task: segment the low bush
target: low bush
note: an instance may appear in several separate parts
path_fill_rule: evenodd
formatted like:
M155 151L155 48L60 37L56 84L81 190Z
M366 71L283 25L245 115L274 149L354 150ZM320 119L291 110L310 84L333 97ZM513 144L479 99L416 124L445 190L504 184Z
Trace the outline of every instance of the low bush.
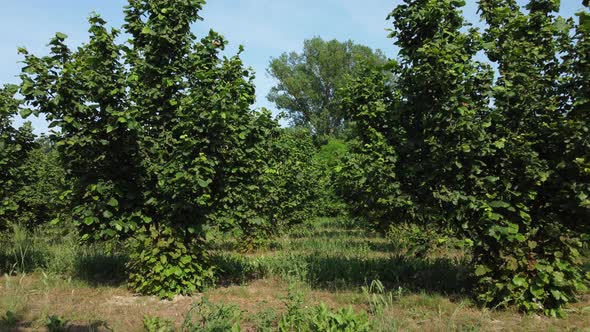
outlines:
M281 332L299 331L304 332L334 332L338 331L349 332L365 332L372 331L369 318L366 312L358 313L354 311L351 307L334 310L329 308L323 303L309 308L303 306L305 296L292 285L289 290L289 293L285 301L286 311L279 319L277 330Z
M175 330L172 322L169 320L154 316L146 316L143 321L144 331L147 332L174 332Z
M200 302L194 304L187 314L183 324L183 331L190 332L212 332L223 331L234 332L241 331L241 327L242 313L237 306L211 303L206 297L203 297Z

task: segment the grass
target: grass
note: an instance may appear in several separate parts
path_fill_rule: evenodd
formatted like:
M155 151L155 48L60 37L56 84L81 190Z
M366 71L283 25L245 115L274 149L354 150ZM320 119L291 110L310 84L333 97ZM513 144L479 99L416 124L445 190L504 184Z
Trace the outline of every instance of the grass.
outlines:
M358 289L374 280L379 280L388 287L439 292L450 295L457 294L464 294L466 290L471 288L471 281L468 277L470 271L465 257L447 257L441 256L417 258L408 256L392 250L393 246L390 241L376 234L359 229L347 229L323 222L310 234L309 227L294 230L294 235L289 235L279 238L269 245L270 249L262 250L243 256L238 249L228 250L231 246L226 242L223 250L216 251L213 256L219 269L222 280L240 283L266 277L278 277L288 280L304 282L314 288L329 290Z
M371 331L588 331L590 327L590 294L584 294L580 302L568 308L568 319L553 319L510 311L497 311L480 308L470 300L469 291L471 287L467 257L453 248L440 248L420 257L406 256L398 238L388 239L345 222L322 220L312 227L304 225L272 241L266 248L247 254L240 253L239 247L232 238L225 238L212 245L213 258L219 265L219 285L191 297L178 297L173 301L161 301L155 298L135 296L126 289L120 277L124 276L125 252L114 245L82 246L65 238L62 242L48 243L35 238L36 234L29 234L27 256L24 269L3 276L0 285L0 331L26 331L49 330L49 323L57 330L78 331L165 331L171 327L188 331L229 330L237 324L245 331L275 331L281 326L287 328L298 324L319 329L339 321L361 327L367 315ZM4 257L11 257L4 246Z
M0 274L6 274L10 275L37 272L42 272L49 275L71 278L91 284L98 285L120 285L125 282L126 264L128 257L123 245L113 242L89 244L81 244L75 231L56 232L56 229L41 229L31 232L17 225L13 225L13 230L11 236L0 237Z

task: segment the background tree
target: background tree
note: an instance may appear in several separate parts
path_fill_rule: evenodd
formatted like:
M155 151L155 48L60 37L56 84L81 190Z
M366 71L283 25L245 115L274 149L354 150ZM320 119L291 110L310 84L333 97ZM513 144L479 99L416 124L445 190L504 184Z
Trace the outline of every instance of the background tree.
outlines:
M15 221L31 230L42 225L47 224L55 219L61 213L68 213L64 210L67 205L67 201L60 199L61 193L70 186L66 181L64 169L59 156L59 153L55 146L47 137L41 136L35 140L36 147L29 151L22 165L18 168L20 179L18 189L12 192L12 198L19 206L16 212L16 217Z
M368 47L356 44L351 41L341 42L336 40L326 41L317 37L305 41L302 53L292 52L271 60L268 70L269 74L279 82L272 88L267 98L281 110L285 110L293 124L310 128L316 137L338 134L343 129L344 118L336 103L337 92L343 85L346 76L352 74L360 64L377 65L383 64L386 60L384 54L379 50L373 51Z
M384 231L388 229L392 223L400 222L405 219L412 220L412 202L409 196L404 197L397 174L398 158L397 147L393 142L399 142L399 113L397 109L401 98L398 91L388 84L387 76L379 68L365 67L361 74L350 80L342 91L341 107L348 120L354 122L352 129L353 140L349 142L350 150L344 159L343 165L335 170L336 176L336 191L344 200L352 217L361 218L376 228Z
M0 230L4 230L10 222L19 222L18 213L20 207L19 200L15 195L24 185L24 181L28 180L21 168L26 162L29 151L33 150L37 146L34 140L31 124L27 123L20 128L13 127L13 119L18 113L20 102L15 97L18 88L12 85L8 85L0 89Z

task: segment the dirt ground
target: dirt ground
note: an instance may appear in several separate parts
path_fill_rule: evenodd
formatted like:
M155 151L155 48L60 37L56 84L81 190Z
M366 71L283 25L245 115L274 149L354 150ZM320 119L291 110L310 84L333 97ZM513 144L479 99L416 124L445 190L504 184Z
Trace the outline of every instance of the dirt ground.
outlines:
M1 331L45 331L47 317L55 315L68 321L68 331L143 331L143 319L147 316L156 316L172 320L179 329L185 316L192 306L205 296L213 303L225 303L239 306L246 317L255 315L260 311L272 309L282 313L289 286L286 282L276 279L257 280L245 285L216 288L191 297L180 296L171 301L163 301L154 297L136 296L122 287L89 287L70 280L51 279L43 275L34 274L20 277L4 277L0 287L0 309L2 313L12 311L18 319L16 326L2 326ZM387 319L391 330L410 331L590 331L590 295L585 295L581 302L571 306L567 319L554 319L538 316L524 316L516 312L486 310L461 301L457 302L441 296L421 294L406 294L388 307L380 319ZM367 301L361 292L331 292L304 288L306 306L322 303L334 308L351 305L358 310L367 310ZM245 331L255 331L252 322L245 321L243 326Z

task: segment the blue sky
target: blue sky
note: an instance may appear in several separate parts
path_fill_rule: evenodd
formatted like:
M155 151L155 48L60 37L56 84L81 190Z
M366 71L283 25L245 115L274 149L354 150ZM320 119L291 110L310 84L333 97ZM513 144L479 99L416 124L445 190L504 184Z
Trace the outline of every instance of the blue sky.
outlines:
M287 51L298 51L302 48L303 40L317 36L327 39L351 40L384 51L386 55L394 58L396 51L385 29L391 25L385 19L387 15L402 0L210 0L201 13L205 20L196 24L195 33L200 36L211 28L224 35L230 42L229 54L233 54L240 43L246 47L242 58L246 65L253 67L256 73L257 101L255 107L275 108L266 99L266 95L275 82L266 74L266 68L271 58ZM126 0L0 0L0 53L0 84L17 82L21 66L18 62L22 60L17 53L17 47L25 47L31 52L38 55L46 54L46 44L56 31L68 34L70 45L74 47L86 41L88 25L86 19L91 12L96 11L114 27L120 27L123 21L122 10ZM582 0L562 0L562 15L571 16L580 9ZM474 23L480 22L476 12L476 0L467 0L465 11L467 19ZM47 131L45 120L31 118L37 133Z

